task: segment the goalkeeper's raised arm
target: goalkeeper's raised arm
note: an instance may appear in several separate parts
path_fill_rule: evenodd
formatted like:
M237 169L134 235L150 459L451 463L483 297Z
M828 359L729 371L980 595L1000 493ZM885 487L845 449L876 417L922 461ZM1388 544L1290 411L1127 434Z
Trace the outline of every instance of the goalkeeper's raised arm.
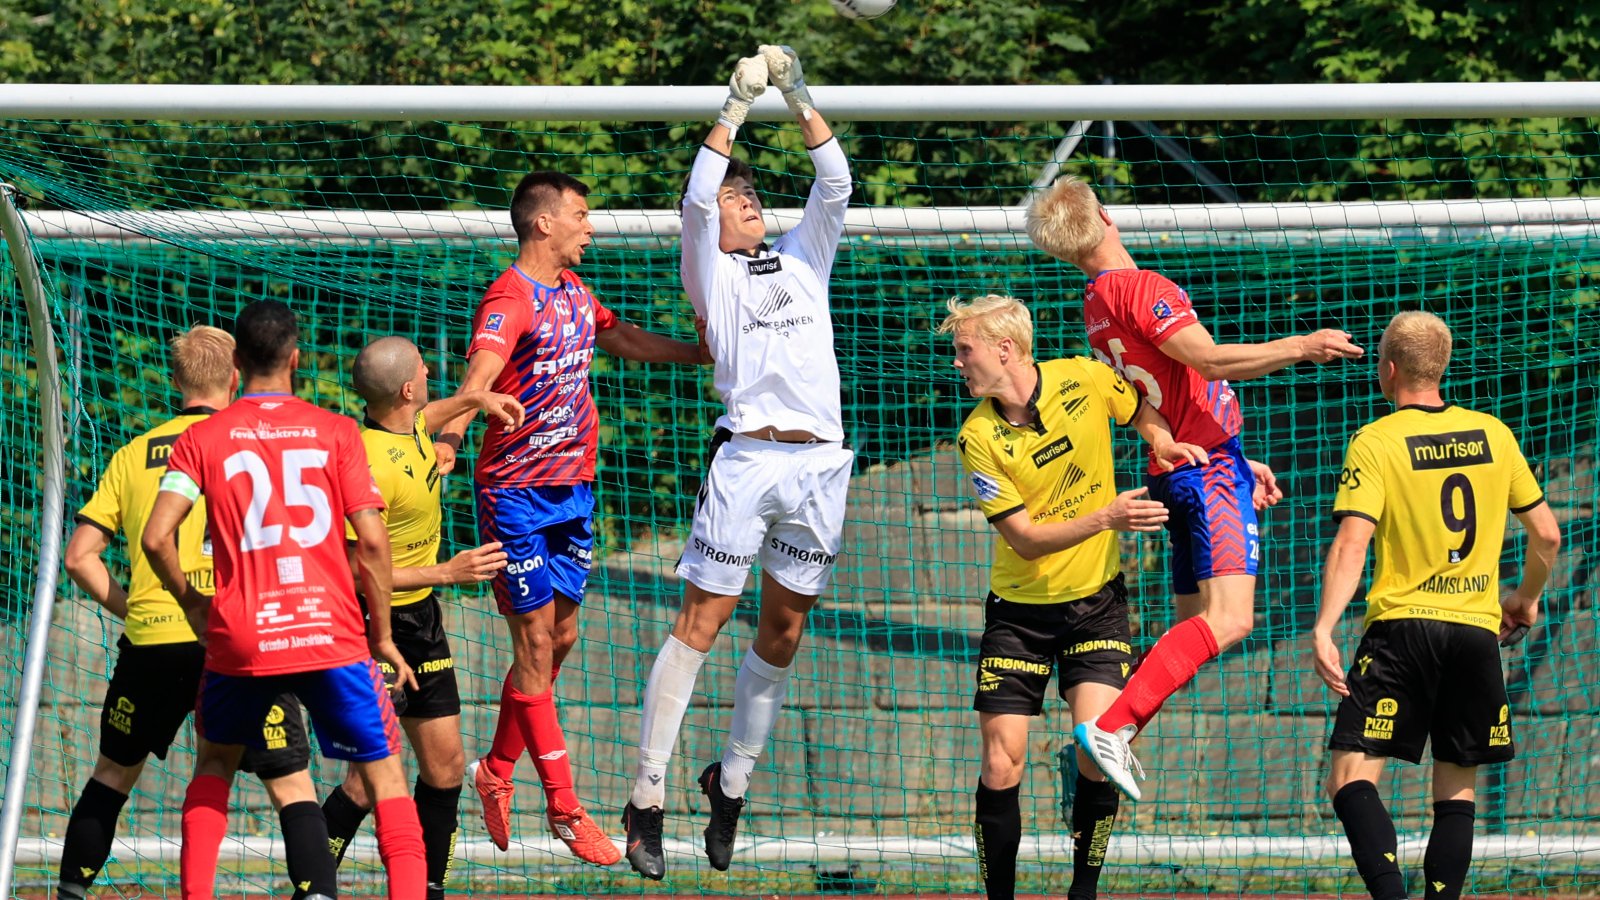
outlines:
M722 113L694 164L683 204L683 277L685 288L705 325L706 342L715 361L715 385L727 411L719 418L690 540L676 570L685 583L684 603L650 673L644 693L637 776L624 816L630 865L648 878L661 879L666 871L662 840L668 765L703 662L736 605L755 562L763 569L758 630L737 676L726 752L701 772L700 788L708 797L704 848L713 869L728 869L749 780L781 709L807 613L828 585L840 547L853 453L843 442L839 373L829 309L829 278L852 186L845 158L822 117L814 110L793 51L770 46L738 63ZM801 222L770 245L750 166L731 157L733 138L755 100L770 83L782 90L804 133L817 173Z

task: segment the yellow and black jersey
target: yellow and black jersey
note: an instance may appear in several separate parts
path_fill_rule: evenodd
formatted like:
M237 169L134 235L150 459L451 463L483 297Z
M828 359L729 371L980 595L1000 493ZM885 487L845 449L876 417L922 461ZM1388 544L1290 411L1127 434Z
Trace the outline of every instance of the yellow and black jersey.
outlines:
M1334 517L1359 516L1376 523L1376 569L1367 598L1366 623L1407 617L1473 624L1497 632L1500 622L1498 567L1508 512L1522 513L1543 503L1543 495L1511 431L1495 417L1449 405L1441 407L1406 406L1356 431L1347 449L1333 510Z
M1036 363L1038 379L1030 404L1032 423L1018 427L1007 422L992 399L983 400L968 416L958 436L958 450L980 507L991 523L1012 515L1027 515L1037 524L1069 520L1105 507L1116 497L1109 420L1128 424L1139 410L1139 395L1111 368L1093 359L1075 358ZM1094 594L1120 571L1115 534L1108 531L1066 550L1031 561L1023 558L1000 537L995 540L990 589L1002 599L1019 603L1043 604L1070 601Z
M387 508L382 513L390 540L394 568L428 567L437 563L441 524L441 481L434 449L423 415L419 412L410 432L399 433L388 431L370 420L364 423L362 435L372 474ZM394 592L391 605L398 607L415 603L430 595L430 587ZM354 531L347 526L347 536L354 540Z
M179 416L136 437L114 454L91 498L77 513L77 521L103 530L109 537L120 531L126 539L130 568L126 633L131 644L145 646L197 640L176 600L161 584L141 548L142 532L155 501L173 444L186 429L214 411L204 406L184 409ZM207 515L201 498L180 526L178 534L179 561L191 584L208 596L214 592L212 555L205 531Z

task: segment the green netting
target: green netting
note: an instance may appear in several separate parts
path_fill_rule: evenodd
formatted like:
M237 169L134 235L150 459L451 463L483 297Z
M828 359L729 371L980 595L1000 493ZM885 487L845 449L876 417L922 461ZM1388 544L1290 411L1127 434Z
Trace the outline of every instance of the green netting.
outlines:
M946 443L969 407L933 329L949 296L1008 291L1032 303L1040 356L1082 353L1081 278L1011 234L880 234L849 237L834 272L833 299L849 436L860 455L838 581L815 612L773 746L758 768L741 833L756 842L727 875L711 872L697 852L702 809L692 778L721 751L737 661L754 631L754 605L744 605L713 652L672 767L667 836L682 843L663 884L577 866L545 849L538 787L522 780L514 831L530 848L502 856L491 850L469 793L455 878L460 894L800 894L845 891L940 895L976 889L969 828L978 749L970 696L991 532L971 501ZM126 229L118 238L40 240L68 396L68 506L83 503L113 449L173 411L163 342L180 326L228 323L242 303L265 296L289 300L309 324L302 394L355 414L345 372L355 351L374 335L402 333L421 345L442 391L454 388L472 307L514 249L500 239L270 238L286 211L501 211L517 178L533 167L559 167L591 183L593 205L618 210L671 207L703 126L492 128L448 123L231 126L9 122L0 133L0 176L21 186L37 210L68 209ZM1600 623L1587 560L1595 534L1596 384L1600 371L1600 231L1582 227L1128 233L1138 260L1185 284L1220 341L1257 341L1339 324L1370 348L1394 311L1420 307L1442 314L1457 331L1447 395L1502 417L1521 438L1565 527L1567 542L1540 629L1507 657L1520 758L1483 781L1475 893L1558 897L1600 888L1600 855L1568 853L1560 841L1600 831ZM1142 743L1148 802L1124 806L1103 885L1112 896L1260 892L1364 896L1321 788L1331 704L1303 654L1330 525L1327 514L1345 440L1385 409L1369 362L1295 370L1238 386L1247 414L1246 450L1277 468L1289 498L1266 516L1257 632L1170 704ZM641 686L679 602L674 575L717 406L706 373L597 357L594 378L602 418L597 565L577 647L557 685L582 799L610 828L631 786ZM1377 123L1183 126L1174 135L1241 200L1495 199L1592 193L1597 134L1583 121L1470 125ZM997 125L844 129L862 206L898 207L1018 204L1063 134L1058 127ZM42 892L72 803L93 765L98 709L119 628L73 589L63 586L31 776L19 884ZM2 270L0 397L4 398L3 656L0 721L12 722L36 552L39 459L31 349L12 271ZM165 763L152 762L129 808L102 894L175 891L180 794L193 762L187 735ZM580 272L624 318L670 334L692 333L672 237L601 238ZM1024 788L1023 888L1060 892L1070 875L1070 838L1060 817L1067 711L1053 702L1035 729ZM464 696L467 753L486 750L508 650L487 594L459 589L446 607ZM1192 171L1135 136L1110 149L1097 137L1066 166L1102 182L1112 203L1167 204L1219 199ZM750 127L769 207L800 206L810 173L794 128ZM1162 542L1126 540L1125 561L1145 645L1171 622ZM1424 769L1393 767L1384 790L1415 864L1431 812ZM282 891L281 851L255 842L224 867L223 890ZM271 838L278 824L255 782L241 777L232 833ZM467 476L447 480L446 548L474 541ZM197 209L255 212L241 239L210 236L170 214ZM379 883L370 835L343 873L357 893ZM1137 483L1135 440L1118 438L1119 484ZM1504 551L1510 578L1522 551L1516 538ZM324 788L341 773L317 764Z

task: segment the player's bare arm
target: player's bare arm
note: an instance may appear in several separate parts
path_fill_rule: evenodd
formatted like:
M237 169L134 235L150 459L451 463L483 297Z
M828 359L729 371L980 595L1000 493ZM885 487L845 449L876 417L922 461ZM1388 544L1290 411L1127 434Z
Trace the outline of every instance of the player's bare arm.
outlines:
M1117 531L1147 533L1160 531L1169 516L1166 507L1158 501L1143 499L1149 490L1143 487L1120 493L1108 506L1081 517L1065 521L1035 524L1024 507L992 523L1004 540L1024 559L1032 560L1076 546L1104 531Z
M393 640L390 614L393 584L393 567L388 533L380 509L370 508L357 511L349 515L348 520L356 536L354 551L368 611L368 644L374 658L391 666L397 674L396 688L418 688L415 675L400 653Z
M458 552L447 562L429 566L399 567L394 570L393 585L395 590L409 590L486 582L507 565L507 557L500 542L496 541Z
M1272 469L1264 463L1247 459L1246 462L1251 471L1254 481L1252 493L1252 504L1255 510L1260 511L1277 504L1284 496Z
M1203 325L1196 323L1179 329L1159 347L1165 354L1188 366L1208 380L1246 380L1263 376L1305 361L1321 364L1340 359L1360 358L1366 351L1351 342L1351 334L1331 329L1255 344L1218 344Z
M611 355L640 362L688 365L703 365L712 362L704 350L704 344L686 342L663 336L626 322L618 322L617 326L599 333L595 339L595 344Z
M128 593L125 586L114 578L101 555L110 547L110 536L99 526L85 523L77 526L70 538L65 553L64 566L71 580L98 604L120 619L125 619L128 611Z
M461 396L477 391L486 391L505 368L505 359L493 353L479 350L470 357L467 371L456 392L456 396ZM435 449L440 475L446 475L453 469L456 456L473 413L467 410L449 421L441 422L438 428Z
M1141 402L1130 424L1151 447L1155 458L1164 470L1170 471L1181 465L1188 464L1203 465L1209 462L1209 456L1205 449L1190 443L1179 442L1174 439L1170 425L1164 416L1151 403Z
M1542 502L1530 509L1515 515L1528 534L1528 542L1523 565L1522 578L1516 589L1501 599L1502 622L1499 634L1503 645L1513 644L1537 622L1539 599L1553 569L1562 540L1559 524L1548 504Z
M1329 689L1341 696L1350 696L1341 655L1332 635L1359 586L1369 546L1377 525L1367 518L1355 515L1345 515L1342 519L1325 561L1319 610L1311 634L1314 668Z
M177 541L179 527L192 509L194 501L182 494L169 490L161 490L158 494L142 534L141 547L162 585L178 602L196 635L204 640L206 613L211 599L191 584L182 568Z
M464 416L463 432L480 409L487 417L499 420L505 432L511 432L523 423L525 412L521 403L516 397L487 390L464 391L453 396L432 401L423 408L422 415L427 422L442 422L451 423Z

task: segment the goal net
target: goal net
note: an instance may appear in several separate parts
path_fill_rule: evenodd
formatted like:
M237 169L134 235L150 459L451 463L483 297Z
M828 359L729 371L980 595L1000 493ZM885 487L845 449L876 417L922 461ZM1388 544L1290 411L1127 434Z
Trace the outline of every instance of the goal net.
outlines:
M967 894L979 889L970 832L978 753L973 674L993 535L965 486L949 442L970 406L935 327L948 297L1012 293L1033 308L1040 358L1084 354L1081 275L1030 247L1019 208L1057 170L1096 182L1138 262L1183 284L1220 342L1258 341L1339 326L1370 350L1395 311L1423 308L1443 316L1457 335L1446 397L1503 418L1519 437L1563 526L1567 541L1537 629L1505 658L1519 758L1481 777L1473 894L1556 897L1600 890L1600 624L1587 559L1595 533L1596 394L1600 368L1599 136L1591 119L1221 121L1199 109L1184 121L935 121L892 122L842 116L836 124L858 185L831 285L848 434L858 454L838 579L813 612L775 739L756 771L731 873L711 872L698 848L705 810L694 776L721 752L738 661L755 630L749 595L709 658L669 776L667 882L580 866L547 836L532 766L521 767L511 853L496 853L466 792L452 894ZM65 395L68 514L84 502L115 448L175 412L165 342L177 329L203 323L227 327L246 301L282 298L304 317L301 395L331 409L361 414L348 374L354 353L376 335L403 334L422 348L438 394L455 389L474 304L515 252L505 206L523 173L553 167L588 183L599 234L578 273L627 321L690 338L693 318L678 278L675 202L706 122L520 122L275 118L252 122L85 118L9 119L0 130L0 179L17 185L48 290ZM1256 631L1175 698L1140 742L1148 801L1123 805L1101 886L1110 896L1174 897L1198 892L1365 896L1322 788L1332 702L1305 657L1341 452L1353 430L1387 411L1368 360L1291 370L1240 385L1247 452L1275 467L1288 496L1265 516ZM598 354L593 371L601 418L596 564L577 646L556 687L583 803L612 831L631 785L642 685L680 602L675 574L718 405L706 371L628 363ZM121 626L63 580L33 745L15 881L23 895L50 889L67 816L97 757L98 714ZM41 466L34 355L10 257L0 261L0 397L5 397L0 610L0 744L10 754L37 552ZM175 892L181 795L194 763L189 729L165 761L151 761L125 813L100 895ZM1062 893L1071 871L1071 835L1062 818L1071 718L1052 700L1032 732L1025 783L1021 890ZM485 590L445 590L469 757L486 752L510 648ZM285 892L277 819L253 778L240 776L218 889L231 893ZM797 128L778 122L745 127L738 148L756 166L770 221L787 228L803 203L811 172ZM1122 541L1140 647L1172 623L1163 538ZM1392 766L1381 789L1400 830L1402 864L1417 875L1432 810L1425 767ZM468 469L481 427L446 485L445 552L475 544ZM352 895L382 890L370 829L340 872ZM1136 439L1116 438L1120 486L1139 483ZM1357 602L1339 636L1347 654L1360 627ZM1505 547L1506 578L1515 578L1521 537ZM323 790L343 773L321 761L313 769Z

